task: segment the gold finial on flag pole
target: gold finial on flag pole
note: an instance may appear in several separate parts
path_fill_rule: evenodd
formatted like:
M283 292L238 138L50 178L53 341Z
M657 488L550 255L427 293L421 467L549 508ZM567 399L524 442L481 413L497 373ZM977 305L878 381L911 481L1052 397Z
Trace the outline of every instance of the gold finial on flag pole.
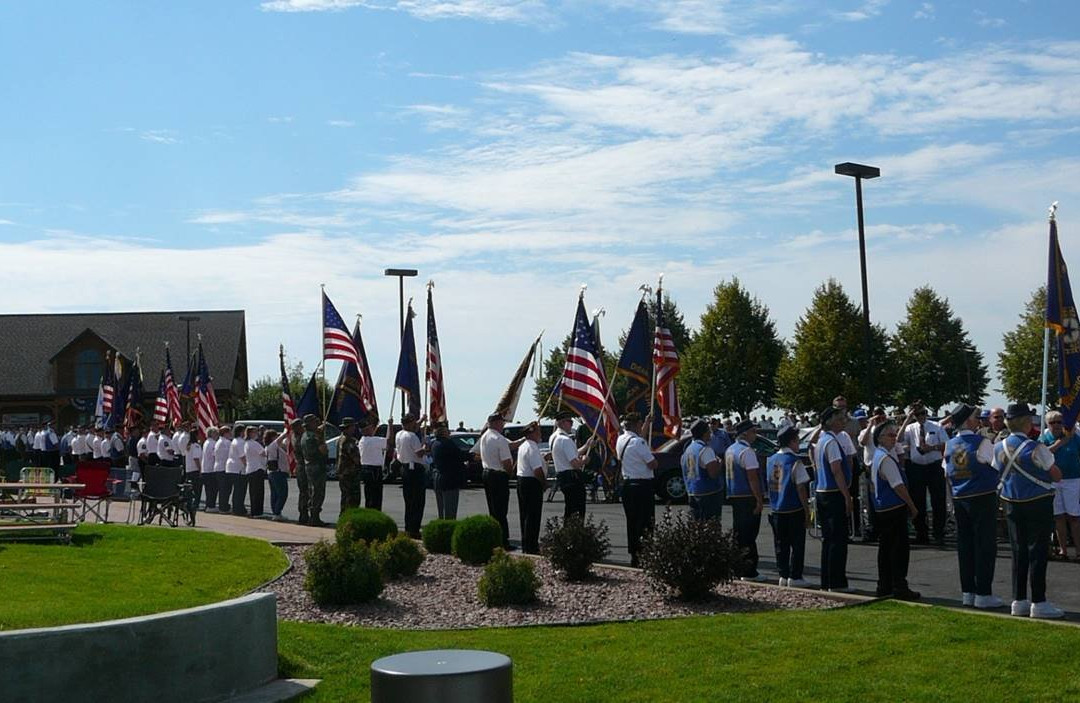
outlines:
M583 298L584 295L588 287L588 283L581 283L580 286L579 298Z

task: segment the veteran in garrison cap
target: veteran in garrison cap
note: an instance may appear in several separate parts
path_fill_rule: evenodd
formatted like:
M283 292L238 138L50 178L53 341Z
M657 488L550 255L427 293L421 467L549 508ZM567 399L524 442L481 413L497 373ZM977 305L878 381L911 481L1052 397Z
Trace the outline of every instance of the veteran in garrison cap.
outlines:
M341 431L338 447L336 472L341 496L341 511L361 506L361 478L360 467L361 463L357 437L357 421L351 417L346 417L341 420L340 427Z

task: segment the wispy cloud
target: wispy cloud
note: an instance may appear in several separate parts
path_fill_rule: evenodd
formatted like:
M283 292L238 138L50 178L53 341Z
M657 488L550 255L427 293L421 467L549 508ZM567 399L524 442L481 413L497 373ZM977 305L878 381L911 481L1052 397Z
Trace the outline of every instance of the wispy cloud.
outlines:
M854 22L867 20L880 15L885 6L889 3L889 0L864 0L861 4L854 9L846 11L835 11L831 14L837 19Z
M1007 22L1005 19L998 17L991 16L983 10L974 10L974 14L976 18L976 22L980 27L989 28L1000 28L1006 26Z
M913 15L914 19L933 20L936 16L936 9L932 2L923 2Z
M293 116L283 115L285 116L271 116L267 117L267 121L271 123L278 124L284 124L291 123L295 120Z
M264 11L283 12L310 12L339 11L355 7L377 10L404 12L423 20L458 19L470 19L494 22L506 22L529 23L541 21L550 17L549 9L543 0L267 0L260 5Z
M355 122L351 120L332 119L327 121L327 125L329 126L341 128L350 128L355 126Z
M152 130L144 130L139 133L139 137L144 141L160 144L176 144L180 142L179 138L175 130L167 129L154 129Z

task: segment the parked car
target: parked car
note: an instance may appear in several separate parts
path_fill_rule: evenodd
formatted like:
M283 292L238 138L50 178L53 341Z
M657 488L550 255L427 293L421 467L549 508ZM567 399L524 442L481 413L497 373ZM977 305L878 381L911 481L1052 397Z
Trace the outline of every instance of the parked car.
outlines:
M483 470L478 451L474 451L480 436L480 432L451 432L450 439L462 450L468 453L468 458L466 468L466 478L469 483L482 483L483 477Z
M656 471L656 495L664 502L678 503L687 500L687 493L681 469L681 456L692 439L688 434L680 438L670 440L654 451L654 456L658 463ZM763 467L768 458L780 450L775 440L759 434L752 445L758 458L759 465Z

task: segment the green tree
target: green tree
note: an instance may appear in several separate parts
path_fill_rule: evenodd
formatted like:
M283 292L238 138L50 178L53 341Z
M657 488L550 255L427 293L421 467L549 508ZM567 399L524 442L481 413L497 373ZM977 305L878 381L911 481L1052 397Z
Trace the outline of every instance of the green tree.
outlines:
M245 419L283 420L283 413L280 377L265 376L253 382L249 388L247 398L239 402L237 408L237 417ZM302 361L286 367L290 389L294 402L298 402L308 384L309 376L305 373ZM316 382L328 403L333 389L327 382L320 378Z
M980 405L985 397L989 381L987 368L982 354L975 348L960 318L954 314L947 299L941 298L929 285L915 289L908 302L906 318L899 323L889 342L896 396L899 403L906 405L921 399L929 408L940 409L955 400Z
M717 412L737 412L745 417L760 404L771 404L775 395L777 369L784 356L784 347L778 336L767 307L749 293L736 278L729 282L721 282L714 290L714 299L701 316L701 326L683 357L680 385L680 394L684 411L693 414L711 414Z
M535 379L533 395L536 413L542 413L543 418L553 418L560 409L560 404L557 398L549 399L556 384L561 377L565 366L566 352L571 342L571 336L567 335L561 345L551 349L543 363L541 375ZM612 392L617 408L621 397L626 394L626 387L625 380L618 376L615 380ZM617 358L605 348L603 351L604 369L610 381Z
M891 397L892 387L889 366L887 338L884 328L879 325L871 325L871 350L874 372L874 396L872 400L866 386L864 337L861 310L851 300L837 281L829 279L816 290L810 305L796 324L794 339L789 352L781 362L777 372L777 405L800 412L816 412L828 405L836 395L842 394L848 399L849 407L870 402L883 403Z
M692 342L692 335L685 323L684 317L674 301L668 294L664 293L662 297L662 306L664 318L671 333L677 351L681 354L688 349ZM649 327L651 333L655 330L656 312L656 296L649 296L647 306L649 317ZM625 329L620 337L620 351L625 342L626 332Z
M1002 335L1003 350L998 353L998 371L1002 386L998 390L1011 400L1039 403L1041 393L1043 350L1046 298L1046 287L1042 286L1034 291L1020 316L1020 321L1014 329ZM1048 405L1057 405L1058 399L1056 379L1053 375L1049 378L1047 400ZM1053 370L1059 366L1056 344L1051 344L1049 369Z

